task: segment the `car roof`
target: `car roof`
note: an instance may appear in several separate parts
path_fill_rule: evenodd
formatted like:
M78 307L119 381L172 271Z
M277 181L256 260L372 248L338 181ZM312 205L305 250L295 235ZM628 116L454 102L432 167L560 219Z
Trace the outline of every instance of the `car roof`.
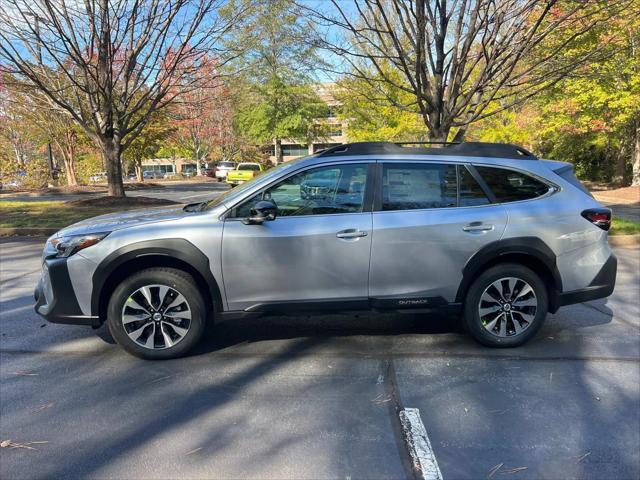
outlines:
M517 145L500 143L476 142L451 143L443 142L405 142L401 143L381 142L359 142L335 146L320 152L313 157L317 158L382 155L399 157L414 156L430 156L443 157L442 160L455 159L459 161L460 157L470 157L493 158L528 160L537 160L537 157L527 150Z

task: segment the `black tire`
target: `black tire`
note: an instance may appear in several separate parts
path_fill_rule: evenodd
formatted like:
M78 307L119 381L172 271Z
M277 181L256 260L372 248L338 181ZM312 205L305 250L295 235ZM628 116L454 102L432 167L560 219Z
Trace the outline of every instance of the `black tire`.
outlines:
M205 330L207 317L206 304L196 284L191 276L185 272L177 269L161 267L144 269L128 277L117 286L110 299L107 312L107 324L111 334L118 344L131 354L140 358L155 360L177 358L185 355L202 339ZM128 335L122 320L125 303L138 289L150 285L161 285L169 287L183 296L190 312L190 322L186 333L173 346L167 346L160 348L148 348L138 343ZM158 329L159 338L163 335ZM157 332L154 325L153 332Z
M512 263L506 263L491 267L477 277L468 290L464 304L463 322L466 329L476 341L486 346L502 348L515 347L522 345L532 338L542 326L548 311L548 294L545 284L535 272L523 265ZM514 278L519 279L529 284L537 301L537 306L534 314L528 315L532 319L520 333L515 333L515 324L513 320L506 321L507 329L511 326L511 335L501 337L485 328L479 312L481 297L493 283L505 278ZM498 316L504 307L499 307ZM517 315L517 310L513 310L513 313ZM517 323L522 328L522 322ZM496 306L500 305L495 301ZM526 317L517 317L521 319Z

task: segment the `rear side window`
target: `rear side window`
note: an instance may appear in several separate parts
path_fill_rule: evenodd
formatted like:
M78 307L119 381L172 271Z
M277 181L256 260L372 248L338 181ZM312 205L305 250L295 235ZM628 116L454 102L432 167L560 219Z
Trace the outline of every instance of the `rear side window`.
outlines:
M489 204L490 202L483 190L465 166L460 165L458 170L459 174L459 206L462 207L484 205Z
M542 182L525 174L511 170L491 167L483 167L477 166L475 167L496 197L497 202L503 203L530 199L538 197L548 192L550 187Z
M382 185L383 189L382 206L382 211L455 207L457 203L457 191L456 166L439 164L397 164L384 164Z

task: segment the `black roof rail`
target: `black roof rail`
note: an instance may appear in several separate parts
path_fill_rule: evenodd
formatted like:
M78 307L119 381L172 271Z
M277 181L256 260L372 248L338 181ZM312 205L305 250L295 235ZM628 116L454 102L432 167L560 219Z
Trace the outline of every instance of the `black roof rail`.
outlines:
M522 147L512 144L477 142L450 143L446 142L402 142L398 143L386 142L357 142L332 147L322 151L318 155L319 157L364 155L429 155L485 157L536 160L536 156ZM440 144L442 147L406 147L402 145L421 145L423 144Z

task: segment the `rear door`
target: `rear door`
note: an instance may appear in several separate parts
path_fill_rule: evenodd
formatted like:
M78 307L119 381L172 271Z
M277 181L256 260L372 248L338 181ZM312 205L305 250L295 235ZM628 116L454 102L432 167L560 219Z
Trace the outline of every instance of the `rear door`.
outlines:
M374 304L387 308L422 307L444 302L453 302L462 277L462 270L468 259L482 247L501 238L508 218L503 206L491 203L485 192L464 164L390 161L379 164L380 186L377 190L378 196L373 214L373 234L369 292Z

